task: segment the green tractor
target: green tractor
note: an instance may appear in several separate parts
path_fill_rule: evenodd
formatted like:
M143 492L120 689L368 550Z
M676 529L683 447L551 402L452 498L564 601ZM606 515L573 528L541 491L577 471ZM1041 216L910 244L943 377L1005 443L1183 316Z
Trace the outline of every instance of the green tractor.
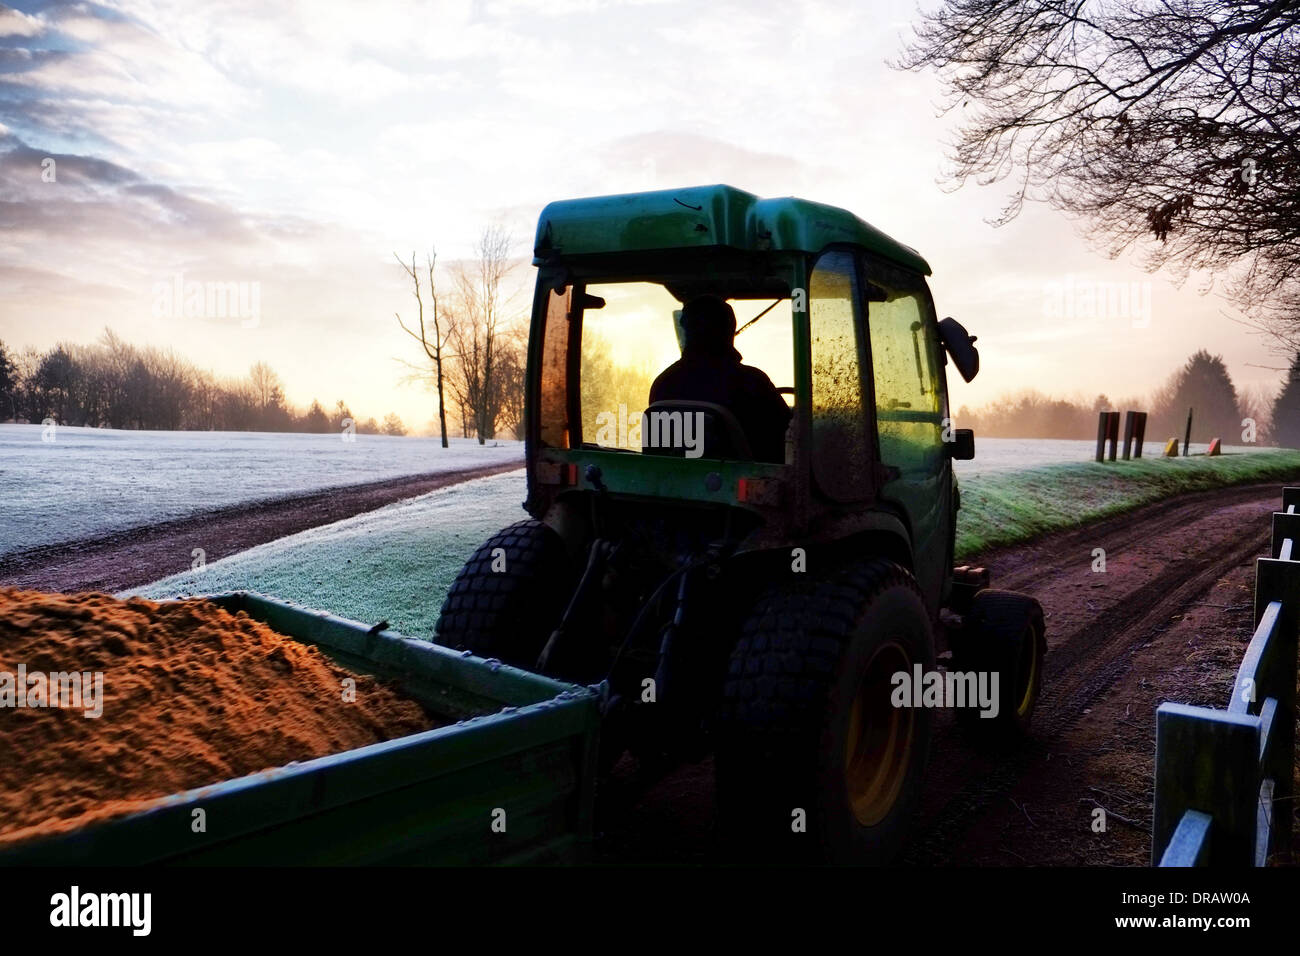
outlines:
M997 694L993 708L961 707L957 716L982 735L1013 739L1025 733L1039 693L1045 649L1043 612L1033 598L990 589L983 569L954 568L954 539L960 499L951 461L974 457L974 433L950 427L945 368L951 361L968 382L979 369L974 340L954 319L937 320L921 256L842 209L792 198L765 199L723 185L554 202L542 210L535 242L536 285L526 370L527 514L483 544L463 568L445 600L437 630L439 643L560 678L604 686L603 766L629 751L650 766L715 755L718 826L732 847L759 855L836 862L886 862L899 851L918 800L932 729L931 707L916 707L902 685L936 672L936 644L948 643L948 674L985 675ZM697 374L690 390L650 400L663 370L689 354L692 303L720 302L736 323L733 343L785 407L776 442L757 434L747 403L772 400L756 393L730 403Z

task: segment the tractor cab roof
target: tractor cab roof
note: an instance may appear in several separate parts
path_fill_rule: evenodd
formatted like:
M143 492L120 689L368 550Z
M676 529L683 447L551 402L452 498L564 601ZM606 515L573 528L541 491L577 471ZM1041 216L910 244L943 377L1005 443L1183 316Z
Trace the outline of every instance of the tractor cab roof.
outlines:
M795 251L815 253L836 242L861 246L913 271L929 276L931 268L916 251L902 244L844 209L792 197L764 199L727 185L707 186L556 201L547 205L540 215L534 250L534 265L542 265L557 258L658 250L723 247L752 252Z

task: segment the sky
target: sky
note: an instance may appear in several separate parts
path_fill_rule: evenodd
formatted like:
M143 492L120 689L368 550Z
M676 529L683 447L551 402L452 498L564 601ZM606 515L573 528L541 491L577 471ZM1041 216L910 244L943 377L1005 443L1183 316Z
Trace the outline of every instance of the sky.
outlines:
M416 429L430 428L435 406L430 391L403 378L421 353L393 316L412 318L410 285L392 257L436 249L442 264L467 257L485 226L501 225L515 240L517 285L531 284L530 247L539 210L553 199L725 182L764 196L795 195L847 208L927 257L936 306L979 336L983 371L971 385L950 376L953 409L1028 388L1082 398L1148 395L1198 347L1222 354L1238 387L1278 382L1268 342L1244 331L1209 276L1195 276L1177 288L1166 274L1144 272L1137 254L1111 260L1086 240L1081 225L1038 205L1000 229L989 224L1008 198L1008 183L943 188L944 150L960 117L938 115L943 93L934 75L892 70L916 11L915 0L736 2L649 0L244 1L144 0L130 3L25 3L0 8L0 337L10 348L94 341L107 326L129 342L172 349L223 376L240 376L257 360L273 366L295 405L344 399L360 418L395 412ZM186 308L195 289L213 296L205 308Z

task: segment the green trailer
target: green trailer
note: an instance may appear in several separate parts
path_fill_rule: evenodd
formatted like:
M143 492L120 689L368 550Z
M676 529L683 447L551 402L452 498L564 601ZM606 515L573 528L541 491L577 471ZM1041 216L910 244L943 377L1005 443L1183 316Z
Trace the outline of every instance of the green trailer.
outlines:
M596 689L563 682L254 593L234 592L209 598L233 613L242 611L290 638L315 646L346 669L391 680L449 723L428 731L175 794L141 811L63 834L19 842L0 850L0 865L111 865L148 863L273 865L552 863L584 860L591 842L597 736L602 696ZM199 809L205 826L195 833Z

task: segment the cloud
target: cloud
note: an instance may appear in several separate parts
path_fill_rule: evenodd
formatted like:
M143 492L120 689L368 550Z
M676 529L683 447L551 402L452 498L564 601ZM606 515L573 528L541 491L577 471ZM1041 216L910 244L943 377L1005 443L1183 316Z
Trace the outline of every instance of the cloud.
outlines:
M92 3L50 7L41 17L42 30L23 35L21 44L0 48L0 118L34 142L49 141L115 155L121 159L146 151L162 125L173 131L210 122L214 116L230 116L249 103L249 92L213 66L200 51L178 42L134 16Z
M5 227L18 237L26 233L34 240L33 255L48 256L50 248L82 236L115 247L127 242L160 249L174 248L176 243L199 238L208 241L238 242L252 237L239 215L221 205L191 196L164 184L146 181L139 173L118 164L91 156L36 150L10 134L0 138L0 189L5 197Z
M638 169L647 174L653 183L644 188L667 188L717 182L724 182L763 194L787 194L824 176L838 174L824 166L814 165L794 156L748 149L711 136L665 129L617 138L596 153L608 171L629 171Z
M13 9L6 6L0 5L0 38L7 37L16 37L29 38L41 35L45 31L45 26L41 19Z

